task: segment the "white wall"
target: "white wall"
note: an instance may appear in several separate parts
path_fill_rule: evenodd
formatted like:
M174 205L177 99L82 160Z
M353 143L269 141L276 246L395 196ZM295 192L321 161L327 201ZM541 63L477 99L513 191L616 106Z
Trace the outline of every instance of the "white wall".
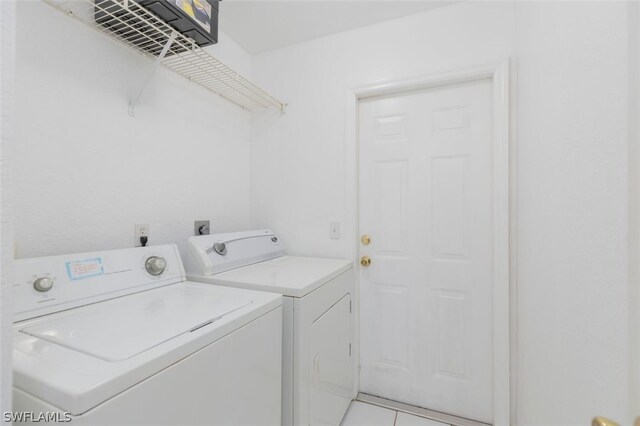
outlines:
M249 113L165 70L159 70L142 96L134 118L127 116L127 106L151 68L151 61L112 41L39 1L24 1L18 5L16 149L11 162L14 166L15 218L15 253L17 258L132 246L134 223L150 223L150 243L182 242L193 233L193 219L210 219L216 231L249 227L249 156L250 142ZM251 57L221 33L221 44L211 49L225 62L245 75L250 73Z
M400 79L490 62L509 56L513 57L515 75L513 112L517 114L517 201L516 208L517 222L517 306L517 425L586 425L596 413L623 421L628 418L627 225L628 187L627 164L627 7L626 3L466 2L425 13L268 52L254 57L253 75L261 85L289 103L288 114L255 116L252 128L252 207L254 225L274 228L293 253L325 256L349 256L351 239L329 240L327 227L332 219L347 224L345 154L346 89L389 79Z
M559 3L522 3L518 8L518 174L519 178L518 277L518 348L519 418L526 424L588 424L590 416L599 414L626 422L628 402L627 229L628 224L627 123L628 57L627 4L621 2Z
M8 195L6 154L13 141L13 116L12 105L13 95L15 24L15 6L13 1L1 1L0 6L0 157L0 200L0 262L0 360L0 414L10 410L12 405L12 371L11 367L12 347L12 294L8 279L9 275L12 241L9 221L10 200ZM4 423L4 415L0 420Z

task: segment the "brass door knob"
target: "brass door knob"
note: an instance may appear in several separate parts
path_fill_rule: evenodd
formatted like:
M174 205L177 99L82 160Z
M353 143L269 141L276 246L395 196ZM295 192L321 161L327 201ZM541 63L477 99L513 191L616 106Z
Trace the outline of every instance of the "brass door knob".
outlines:
M371 263L371 258L368 256L362 256L360 263L361 265L366 267L370 265Z
M592 426L620 426L619 424L609 419L602 417L595 417L592 422Z
M362 235L361 239L361 243L364 245L369 245L371 243L371 239L369 235L365 234L366 235Z

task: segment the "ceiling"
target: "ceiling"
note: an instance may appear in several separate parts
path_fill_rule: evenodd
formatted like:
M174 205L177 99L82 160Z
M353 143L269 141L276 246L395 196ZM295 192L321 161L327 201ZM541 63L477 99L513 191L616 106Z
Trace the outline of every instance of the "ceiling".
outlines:
M399 0L263 0L225 0L220 3L220 28L248 52L253 54L377 23L422 12L452 3L458 0L447 0L443 1L421 0L405 1Z

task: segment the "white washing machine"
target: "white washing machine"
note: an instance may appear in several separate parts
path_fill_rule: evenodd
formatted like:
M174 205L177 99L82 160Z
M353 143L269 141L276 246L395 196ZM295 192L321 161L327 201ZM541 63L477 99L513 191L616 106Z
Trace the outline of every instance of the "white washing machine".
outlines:
M268 230L196 236L189 239L185 264L188 280L233 287L279 293L283 295L283 425L338 425L355 395L354 377L355 359L353 352L354 313L352 308L354 295L354 275L352 262L347 260L286 256L281 240Z
M192 424L221 425L273 425L281 422L281 361L282 295L187 282L178 251L173 244L15 261L15 315L13 361L14 369L14 412L28 423L40 424L44 418L72 421L73 425L167 425Z

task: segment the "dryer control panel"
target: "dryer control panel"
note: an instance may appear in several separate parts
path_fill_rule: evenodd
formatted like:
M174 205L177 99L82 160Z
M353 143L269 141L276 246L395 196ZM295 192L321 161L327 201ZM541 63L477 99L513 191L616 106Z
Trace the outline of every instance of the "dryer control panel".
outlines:
M17 260L14 265L14 322L141 291L185 280L184 271L176 245L161 245L56 256Z
M285 254L284 246L278 237L270 230L256 230L250 231L193 236L188 239L188 251L185 266L189 274L206 276L238 268L259 262L282 256Z

